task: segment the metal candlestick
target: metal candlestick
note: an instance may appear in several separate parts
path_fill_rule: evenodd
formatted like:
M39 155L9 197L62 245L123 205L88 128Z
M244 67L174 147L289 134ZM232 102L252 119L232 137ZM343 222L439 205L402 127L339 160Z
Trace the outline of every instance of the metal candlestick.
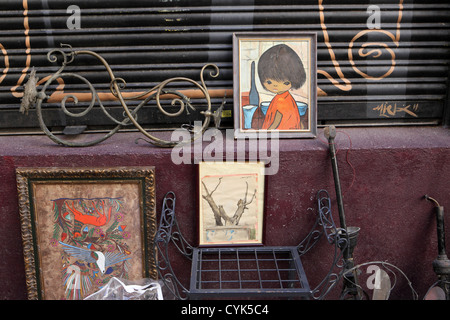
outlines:
M35 107L39 124L42 130L50 139L59 144L70 147L85 147L97 144L107 139L119 131L122 127L133 125L146 137L145 141L161 147L173 147L181 143L176 141L167 141L156 137L141 126L137 120L137 112L151 101L155 100L158 111L169 117L175 117L185 112L189 115L189 110L196 111L195 107L191 105L190 98L178 90L170 89L168 85L174 82L181 82L190 83L206 100L207 105L206 110L199 112L202 116L201 126L190 131L191 137L189 143L198 138L209 126L211 119L217 127L220 122L222 108L224 103L213 113L211 99L204 80L205 68L211 68L215 70L209 73L211 77L217 77L219 73L218 67L213 64L205 65L200 72L200 83L188 78L180 77L171 78L164 81L152 88L140 93L130 93L126 94L122 91L126 85L125 79L116 77L106 60L98 54L89 50L72 50L72 46L60 44L64 49L53 49L47 55L48 60L53 63L61 61L61 65L55 73L45 78L46 80L41 89L37 90L38 79L34 70L30 73L28 81L24 87L24 96L21 103L20 112L27 114L30 108ZM60 109L54 110L69 117L81 118L88 114L97 103L103 112L116 126L103 136L89 141L74 142L62 139L53 134L44 122L42 108L42 103L52 98L47 91L54 82L62 81L64 77L77 79L85 84L89 90L90 100L89 106L80 112L74 111L67 107L65 103L72 102L77 106L78 98L73 94L61 92ZM110 78L110 94L119 102L124 110L123 119L116 119L103 104L99 94L88 80L78 73L65 72L65 68L73 62L77 56L90 56L98 60L105 68ZM178 112L170 112L164 109L160 102L164 95L172 97L172 106L179 106ZM127 100L142 100L136 107L132 108L127 104ZM83 128L87 126L77 126Z
M336 129L333 125L325 128L324 133L326 138L328 139L332 165L336 194L340 225L345 234L347 244L342 248L343 252L344 266L344 282L341 294L341 299L362 299L362 294L359 289L358 281L356 273L354 269L353 252L357 243L357 239L360 229L359 227L347 227L346 223L341 186L339 177L339 173L336 153L336 149L334 140L336 136Z

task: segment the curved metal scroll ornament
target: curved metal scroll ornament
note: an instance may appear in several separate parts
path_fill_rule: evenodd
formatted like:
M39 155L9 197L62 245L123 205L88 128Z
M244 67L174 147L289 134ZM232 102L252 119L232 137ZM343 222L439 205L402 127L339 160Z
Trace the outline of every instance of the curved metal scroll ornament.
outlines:
M334 255L332 263L327 275L324 278L312 291L313 299L320 300L324 299L327 294L336 286L344 274L344 266L343 251L348 247L348 237L346 229L336 227L332 216L331 207L331 201L328 192L322 189L317 192L317 197L319 212L319 223L323 228L323 232L329 243L334 245Z
M182 235L177 222L175 214L176 198L174 193L170 191L164 197L159 227L155 237L155 252L157 252L158 259L156 259L156 265L159 277L169 291L173 294L176 299L185 300L189 298L189 291L180 281L176 276L170 262L169 251L169 244L173 244L178 251L184 255L187 259L192 260L193 248Z
M210 118L220 116L211 111L211 99L205 84L203 76L206 69L211 67L215 70L210 72L210 76L216 77L220 74L217 66L213 64L207 64L201 69L200 76L201 83L185 77L177 77L168 79L146 91L129 97L124 97L122 91L126 86L125 80L121 78L116 78L111 68L105 59L95 52L87 50L73 51L71 45L60 45L70 49L68 53L60 49L53 49L47 55L47 59L53 63L58 62L58 54L62 57L61 67L52 75L47 80L39 92L37 92L37 79L33 70L25 87L24 97L22 101L20 111L25 114L35 104L40 127L48 137L56 143L70 147L83 147L95 145L107 139L117 132L124 126L133 125L150 140L145 141L161 147L172 147L185 143L190 143L199 137L209 126ZM91 98L89 106L81 112L77 113L71 111L65 106L71 99L76 106L79 100L75 95L67 94L61 99L61 109L65 115L72 117L81 117L90 112L97 103L108 118L114 122L116 126L105 135L88 142L71 142L59 138L50 131L44 122L42 111L42 102L50 98L46 93L50 85L59 79L66 77L75 78L87 85L91 94ZM174 141L168 141L155 137L143 128L137 121L137 112L153 98L160 112L170 117L180 116L185 110L188 114L187 106L194 111L196 110L190 103L190 98L176 90L164 88L170 83L181 81L190 83L197 87L203 94L207 102L207 110L199 112L204 116L202 126L191 131L191 140L182 142ZM106 69L110 78L110 92L117 98L124 110L124 120L117 120L111 115L104 106L92 84L84 77L75 73L64 72L65 67L74 61L75 57L81 55L91 55L101 62ZM165 110L160 104L161 96L167 94L177 97L172 100L172 106L179 105L178 111L171 113ZM135 100L143 99L133 110L128 107L126 100Z

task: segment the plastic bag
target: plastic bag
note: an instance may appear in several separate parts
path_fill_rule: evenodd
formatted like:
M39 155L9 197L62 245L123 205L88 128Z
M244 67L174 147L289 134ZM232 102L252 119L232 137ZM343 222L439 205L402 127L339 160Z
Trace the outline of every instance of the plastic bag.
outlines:
M112 277L108 283L100 290L86 297L84 300L163 300L163 296L160 283L154 280L145 278L136 281L132 281L115 277Z

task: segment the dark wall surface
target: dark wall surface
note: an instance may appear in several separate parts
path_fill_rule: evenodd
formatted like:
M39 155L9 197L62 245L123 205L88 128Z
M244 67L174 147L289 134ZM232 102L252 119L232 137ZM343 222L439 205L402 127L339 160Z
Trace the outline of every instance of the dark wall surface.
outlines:
M450 130L438 127L392 127L359 129L353 128L339 129L336 140L347 225L362 228L354 254L356 264L374 261L386 261L400 268L407 276L421 299L432 284L437 280L431 264L437 255L436 224L432 204L422 198L427 194L438 200L442 206L449 207L450 173ZM0 299L26 299L27 295L16 184L15 169L21 167L94 167L151 165L156 167L156 191L157 209L159 214L165 192L174 191L177 197L177 216L180 227L188 241L195 245L196 239L196 169L194 164L174 164L171 160L171 149L156 148L141 142L135 145L134 140L142 135L136 133L120 133L94 147L80 148L66 148L55 145L46 136L16 136L0 137L0 278ZM279 144L279 169L277 174L267 176L267 199L265 209L264 245L296 245L306 236L313 224L317 210L316 194L319 189L329 190L333 203L333 214L338 222L331 162L323 132L319 130L319 138L307 140L281 140ZM311 287L315 287L327 272L331 262L332 249L323 238L312 251L307 253L302 259ZM391 295L391 299L411 299L412 295L405 279L399 276L395 289ZM185 258L181 256L174 257L175 270L184 283L188 286L189 272ZM370 274L364 265L361 275L364 283ZM340 293L338 287L327 298L334 299ZM208 147L208 142L203 142L203 148Z

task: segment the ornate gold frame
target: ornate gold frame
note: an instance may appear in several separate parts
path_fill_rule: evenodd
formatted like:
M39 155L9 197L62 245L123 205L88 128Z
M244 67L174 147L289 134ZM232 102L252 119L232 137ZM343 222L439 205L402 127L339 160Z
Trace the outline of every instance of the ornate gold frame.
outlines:
M154 239L157 228L155 204L155 167L116 167L112 168L17 168L16 174L23 246L28 300L44 299L44 291L40 269L40 249L36 240L40 228L36 224L35 206L36 200L33 194L33 186L37 183L49 182L74 183L86 182L93 183L97 182L120 183L120 181L131 182L138 182L141 189L139 201L140 205L142 257L143 277L157 279L156 260L154 249Z

